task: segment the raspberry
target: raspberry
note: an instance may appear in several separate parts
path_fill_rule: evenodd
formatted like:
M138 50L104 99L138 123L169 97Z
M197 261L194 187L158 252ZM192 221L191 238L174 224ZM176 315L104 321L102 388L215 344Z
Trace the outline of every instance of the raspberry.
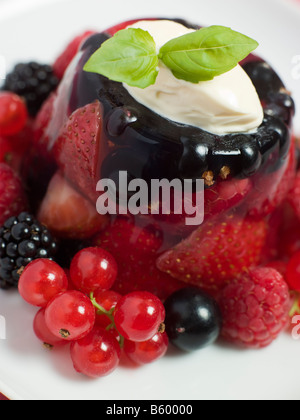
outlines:
M255 268L238 280L233 282L225 287L221 293L219 299L220 308L223 316L223 323L222 336L227 340L242 346L252 348L260 348L268 346L288 324L290 304L290 300L288 287L280 273L271 268Z

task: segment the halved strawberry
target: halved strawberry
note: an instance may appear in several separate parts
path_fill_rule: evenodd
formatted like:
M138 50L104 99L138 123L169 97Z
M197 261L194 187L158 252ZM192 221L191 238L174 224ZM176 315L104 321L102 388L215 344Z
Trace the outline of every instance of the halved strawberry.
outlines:
M58 237L77 239L85 239L104 229L107 224L108 220L106 216L102 216L97 213L95 207L69 184L67 180L58 172L57 172L49 183L48 190L40 208L38 215L38 220L45 225Z
M181 281L201 287L208 291L217 291L226 283L232 281L232 279L239 277L241 273L246 271L252 266L260 263L261 253L265 243L267 232L267 225L264 219L258 220L244 219L235 215L229 215L220 219L209 221L199 228L187 239L183 241L174 248L168 251L158 258L157 267L162 271Z
M69 180L88 198L95 203L98 197L96 190L96 186L99 179L98 169L100 164L100 143L102 124L102 107L98 100L94 102L76 110L70 117L62 128L54 146L53 152L57 163L65 177Z
M59 56L56 60L53 65L53 70L55 75L60 79L62 79L66 70L70 63L77 53L82 43L90 36L96 32L88 30L74 38L67 46L63 52Z
M132 220L125 218L117 218L112 224L101 233L94 238L94 245L104 248L114 256L118 264L118 277L113 287L114 290L124 295L135 290L145 290L157 295L162 301L175 291L186 286L181 282L176 280L167 274L160 272L155 265L157 254L162 245L162 238L161 233L152 226L143 228L135 225Z
M35 150L44 157L48 158L52 158L51 151L49 147L49 139L47 133L47 129L53 115L54 103L56 98L56 94L54 91L47 99L42 106L40 110L35 119L33 127L33 142Z

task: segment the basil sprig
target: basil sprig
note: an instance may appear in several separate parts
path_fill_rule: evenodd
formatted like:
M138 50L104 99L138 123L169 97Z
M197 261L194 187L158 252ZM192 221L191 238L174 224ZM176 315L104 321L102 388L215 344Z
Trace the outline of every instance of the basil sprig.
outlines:
M175 77L193 83L210 80L233 69L236 65L258 47L258 43L249 37L227 27L214 25L190 33L171 40L161 47L158 53L153 37L148 32L141 29L130 28L119 31L111 38L104 42L101 46L90 58L84 67L85 71L103 75L112 80L124 83L134 87L145 88L155 83L158 73L158 64L160 60L170 69Z

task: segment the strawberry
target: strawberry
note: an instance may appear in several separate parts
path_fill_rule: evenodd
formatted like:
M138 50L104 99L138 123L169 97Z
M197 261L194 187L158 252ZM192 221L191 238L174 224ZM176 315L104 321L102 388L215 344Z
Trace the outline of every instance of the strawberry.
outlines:
M281 240L280 233L283 215L283 210L281 205L270 215L265 219L267 224L267 234L264 248L262 251L262 258L261 263L264 264L282 257L282 256L279 252L279 245Z
M300 171L297 171L296 177L295 178L294 183L289 193L288 197L288 201L290 204L295 213L295 214L298 219L299 222L300 218Z
M174 279L167 274L161 272L156 268L155 263L158 253L162 245L162 235L153 227L147 227L143 228L135 225L131 220L124 218L117 218L106 230L98 235L94 239L94 245L102 247L112 254L118 263L119 271L118 277L113 287L115 291L124 295L134 290L145 290L157 295L160 299L164 300L175 291L184 287L184 284Z
M284 165L272 176L268 173L261 176L254 182L255 186L253 194L249 196L249 203L251 203L251 207L248 214L254 217L258 217L271 214L276 208L282 204L287 197L295 178L296 167L295 152L295 145L293 140L289 154ZM267 197L263 192L268 191Z
M182 191L178 192L171 190L170 195L171 196L170 203L167 199L166 203L159 201L159 215L152 215L159 223L163 223L165 229L172 234L176 234L186 237L194 230L195 226L190 226L185 223L187 219L194 219L204 213L204 219L207 220L230 209L231 208L241 204L245 199L253 187L250 179L229 179L218 182L210 188L196 192L193 192L191 199L187 196L183 196ZM197 209L194 214L188 214L186 210L186 204L190 204L193 209ZM171 202L171 207L169 215L164 208L164 204L170 205ZM204 209L201 208L201 198L204 199ZM192 203L185 203L189 199Z
M11 167L4 163L0 163L0 226L9 218L12 216L16 216L27 208L27 202L21 180Z
M208 221L192 233L189 238L185 239L174 248L164 253L157 261L157 267L162 271L181 281L201 287L209 292L217 291L226 283L237 277L243 272L247 271L250 266L257 265L260 261L261 253L265 243L267 231L267 225L264 219L258 220L244 219L234 215L229 215L221 219Z
M249 178L240 180L236 179L232 179L221 182L217 182L212 188L206 189L204 194L205 210L205 221L209 217L219 214L241 203L245 198L251 190L252 184Z
M139 264L129 264L126 262L119 263L119 270L120 272L116 281L113 287L113 290L123 295L125 295L133 291L147 291L155 295L164 302L172 293L185 287L185 284L172 278L171 276L158 270L155 266L155 259L146 259L140 261Z
M107 28L104 32L110 35L110 36L114 36L118 31L125 29L129 26L141 20L141 19L134 19L135 20L131 20L125 21L108 29ZM153 19L147 18L149 19L142 19L143 20L155 20Z
M36 117L33 127L33 141L34 147L37 152L44 157L49 158L51 156L49 148L49 139L47 135L47 128L52 117L53 113L54 104L56 97L56 93L52 93L43 104L39 112Z
M67 46L65 49L56 60L53 65L53 69L54 73L59 80L62 79L67 68L79 50L82 43L90 36L96 32L88 30L74 38Z
M38 218L41 223L45 225L57 236L65 238L78 239L85 239L90 237L105 227L107 223L107 218L98 214L94 206L71 186L65 178L58 172L57 172L49 183L48 190L42 203L38 214Z
M93 202L97 201L96 186L99 179L98 169L100 164L99 160L100 148L100 140L102 125L102 109L99 101L94 102L78 109L70 116L68 120L62 128L54 146L53 152L57 162L64 176L68 179L87 197Z
M138 262L143 256L155 256L161 247L162 245L162 234L157 230L149 228L143 228L134 225L133 221L124 217L119 217L103 232L98 236L94 238L94 244L103 247L113 254L118 260Z

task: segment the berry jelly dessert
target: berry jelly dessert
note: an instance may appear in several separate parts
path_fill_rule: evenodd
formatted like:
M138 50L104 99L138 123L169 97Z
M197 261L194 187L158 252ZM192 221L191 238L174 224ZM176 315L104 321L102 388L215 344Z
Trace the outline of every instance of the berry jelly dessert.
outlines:
M181 19L152 18L127 21L99 33L87 31L75 38L51 67L32 63L18 65L7 80L0 98L3 107L0 117L0 191L5 191L0 200L0 289L16 285L24 300L39 308L33 323L35 335L49 347L67 343L75 370L91 377L105 376L115 370L121 359L121 349L133 364L142 365L157 360L165 355L169 342L184 351L198 350L215 342L220 336L238 345L259 349L269 345L287 325L293 292L295 313L299 307L300 276L298 276L300 218L299 173L296 178L296 147L292 129L295 107L292 97L273 68L253 52L259 44L250 38L223 26L200 27ZM16 163L12 139L17 137L24 145L21 162ZM30 137L30 148L25 139Z
M86 64L101 46L128 27L148 31L160 47L171 39L184 35L193 35L199 27L182 20L151 19L142 21L130 21L85 38L78 53L69 66L56 93L48 99L37 118L36 147L52 162L53 176L48 188L44 188L39 216L42 221L59 236L68 236L64 222L59 224L59 215L64 218L68 200L56 201L53 197L53 183L60 177L81 196L86 208L91 204L95 207L101 195L97 190L98 180L109 179L116 184L118 215L101 216L85 211L93 229L85 228L88 237L98 229L92 240L93 244L102 246L112 253L122 268L118 281L119 291L127 289L128 277L134 275L127 265L128 257L135 262L137 273L142 272L137 287L162 277L177 288L184 282L214 292L241 272L268 259L272 250L268 245L272 215L284 200L294 176L295 169L294 146L291 129L294 104L282 81L270 65L251 53L230 70L214 78L194 83L175 77L165 64L159 64L159 74L154 84L142 89L85 69ZM186 224L187 213L178 214L176 204L183 204L184 196L172 189L171 197L175 203L168 214L163 214L164 201L159 197L146 203L147 211L156 206L157 212L150 211L146 214L130 214L124 206L124 181L119 175L126 173L128 183L133 180L144 180L150 189L151 180L191 180L193 187L191 200L197 212L198 194L194 187L198 179L204 180L204 221L199 227ZM142 236L148 236L152 244L144 252ZM120 229L119 246L110 239ZM74 237L79 229L74 215ZM127 191L127 204L133 194ZM53 202L56 211L49 211Z

